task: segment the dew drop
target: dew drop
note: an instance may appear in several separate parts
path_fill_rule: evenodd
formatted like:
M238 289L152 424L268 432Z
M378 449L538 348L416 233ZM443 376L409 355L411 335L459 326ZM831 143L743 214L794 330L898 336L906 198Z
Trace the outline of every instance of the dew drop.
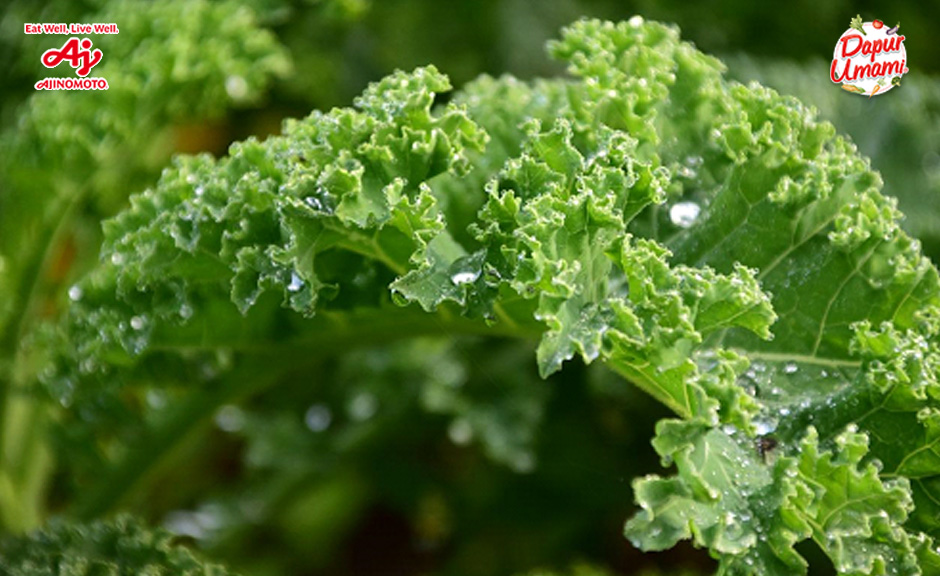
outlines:
M157 390L148 390L145 395L148 406L154 410L158 410L162 409L166 406L167 402L166 394L164 392Z
M122 254L118 252L113 252L110 257L110 260L113 265L118 266L122 265L124 262L124 258Z
M311 208L318 211L323 211L323 205L321 201L317 197L313 196L309 196L304 199L305 204Z
M227 94L234 100L243 100L248 94L248 85L245 79L239 75L231 75L226 78L225 87Z
M788 363L784 366L783 371L786 374L792 374L797 372L798 371L798 367L795 363L789 362L791 363Z
M182 319L186 320L192 317L193 313L192 307L188 304L183 303L179 310L179 314Z
M636 15L632 17L628 20L629 26L633 28L638 28L642 26L644 22L644 18L640 15Z
M776 422L769 420L759 419L754 421L755 430L756 434L761 436L769 434L775 431L777 426Z
M677 175L683 178L688 179L692 179L697 176L697 172L690 167L686 166L681 166L676 171Z
M193 511L178 510L168 513L163 523L165 529L177 535L190 537L199 540L208 538L223 525L222 519L215 513L207 511Z
M133 329L138 331L142 329L145 325L145 320L140 316L135 316L130 319L130 325Z
M74 285L69 288L68 292L68 296L71 301L76 302L80 301L83 296L83 291L81 287L77 285Z
M456 285L468 284L474 282L479 276L479 272L467 271L463 271L454 274L451 278L452 283Z
M459 418L454 420L453 420L448 428L448 436L453 443L457 445L466 445L473 439L473 430L469 422L463 418Z
M694 224L698 217L701 211L700 206L693 202L679 202L671 207L669 213L670 220L677 226L683 228L688 228Z
M74 381L67 379L61 384L61 390L59 394L59 402L64 408L68 408L72 405L75 386Z
M291 280L286 289L290 292L297 292L301 290L304 286L304 282L296 272L291 272Z
M229 404L221 407L216 414L214 419L218 428L226 432L233 433L240 431L244 427L245 419L243 411L237 406Z
M332 421L332 414L329 408L323 404L312 404L305 413L304 422L308 429L314 432L322 432L328 429Z
M355 396L349 405L348 410L350 416L353 420L360 421L364 421L369 419L374 416L378 408L378 400L372 393L364 392Z

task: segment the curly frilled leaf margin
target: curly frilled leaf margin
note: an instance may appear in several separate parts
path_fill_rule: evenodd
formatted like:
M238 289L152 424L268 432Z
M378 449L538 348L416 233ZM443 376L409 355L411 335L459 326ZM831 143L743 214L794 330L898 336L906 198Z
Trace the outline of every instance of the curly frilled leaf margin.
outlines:
M574 79L531 82L482 77L444 106L432 107L436 94L450 88L445 77L431 67L394 75L369 88L355 107L286 123L283 136L235 145L226 159L180 158L155 188L133 198L131 208L106 225L107 246L101 266L82 286L84 297L72 306L71 335L78 346L50 387L77 405L141 378L140 366L173 358L180 366L206 362L205 352L233 351L241 363L267 358L271 350L303 350L312 357L359 342L464 332L538 339L538 370L548 376L574 356L602 362L674 410L682 419L661 421L653 446L678 473L670 478L647 477L634 483L641 512L626 526L629 537L645 550L665 549L686 538L710 549L725 574L805 574L805 563L792 546L813 538L841 574L924 574L939 566L933 542L937 526L930 502L938 501L935 409L938 272L899 228L894 203L880 194L880 179L847 141L798 102L756 85L742 86L723 79L721 64L679 40L676 29L636 19L620 24L584 20L567 29L550 51L568 63ZM143 467L118 463L114 472L125 481L88 510L112 508Z

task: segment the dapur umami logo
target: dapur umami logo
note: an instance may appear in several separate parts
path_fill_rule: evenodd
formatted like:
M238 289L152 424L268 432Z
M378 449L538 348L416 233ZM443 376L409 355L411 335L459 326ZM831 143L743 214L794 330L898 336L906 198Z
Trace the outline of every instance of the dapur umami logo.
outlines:
M879 20L864 23L858 14L836 43L830 70L830 77L833 82L841 85L844 90L869 97L885 93L900 84L902 75L908 72L906 50L904 44L905 37L899 32L900 23L890 28Z
M64 62L73 68L78 78L46 78L35 83L36 90L107 90L109 87L106 78L87 78L90 71L102 61L103 53L101 49L93 48L94 42L88 37L71 36L61 45L45 50L40 59L45 68L55 68ZM88 34L118 34L119 30L116 23L72 24L62 24L48 23L40 24L26 23L23 30L27 34L79 35Z

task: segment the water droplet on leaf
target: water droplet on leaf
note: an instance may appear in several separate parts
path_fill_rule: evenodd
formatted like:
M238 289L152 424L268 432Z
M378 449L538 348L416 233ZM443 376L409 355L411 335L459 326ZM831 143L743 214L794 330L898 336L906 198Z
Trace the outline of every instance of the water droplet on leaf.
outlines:
M451 280L455 285L468 284L474 282L479 276L479 272L467 271L462 271L455 274L451 276Z
M453 420L448 428L448 436L453 443L459 445L466 445L473 439L473 430L469 422L463 418L459 418L454 420Z
M297 292L301 290L304 286L304 282L296 272L291 272L291 280L286 289L290 292Z
M234 433L239 431L243 428L245 419L243 411L237 406L233 405L225 405L220 408L216 414L215 418L215 422L218 428L226 432Z
M771 433L775 431L778 423L768 419L755 419L754 422L755 430L756 434L763 436Z
M369 419L374 416L378 408L378 400L374 395L368 392L364 392L355 396L349 405L348 410L350 416L353 420L360 421L364 421Z
M322 432L329 428L332 420L332 415L330 410L326 405L320 404L314 404L309 407L305 414L304 420L307 428L314 432Z
M681 228L688 228L694 224L698 217L701 211L701 207L697 204L693 202L680 202L670 207L669 216L672 223Z
M323 205L321 201L317 197L313 196L309 196L304 198L304 202L310 207L315 210L319 211L323 211Z
M226 78L225 87L227 94L234 100L243 100L248 94L248 85L246 81L242 76L236 75L231 75Z
M83 291L81 287L77 285L74 285L68 289L68 296L71 301L76 302L80 301L83 296Z

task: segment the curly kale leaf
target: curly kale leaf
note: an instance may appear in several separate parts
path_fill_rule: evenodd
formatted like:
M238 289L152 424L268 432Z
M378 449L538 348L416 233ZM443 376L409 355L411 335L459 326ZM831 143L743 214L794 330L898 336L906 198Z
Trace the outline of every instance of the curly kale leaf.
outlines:
M741 354L751 365L737 374L737 384L760 404L752 432L772 436L779 458L773 468L760 461L756 439L733 426L713 427L702 422L664 423L655 445L666 460L676 462L680 474L671 480L644 480L637 484L638 499L645 512L628 525L628 533L645 547L658 549L686 536L711 549L730 573L801 573L805 568L790 544L811 536L832 559L840 573L919 573L937 560L931 544L932 526L912 513L911 472L899 472L894 462L920 460L931 450L933 402L926 390L936 378L930 367L937 294L937 272L899 225L894 202L879 194L880 180L848 143L798 103L759 87L727 86L713 93L711 104L720 111L703 118L694 108L671 106L701 86L714 87L721 79L705 65L690 69L679 64L664 82L668 96L646 110L649 125L714 139L690 163L681 143L663 149L676 160L681 181L675 205L691 201L702 208L694 223L668 222L654 212L646 230L672 249L678 262L728 271L742 265L755 269L762 289L771 295L777 322L772 326L773 339L758 339L743 331L722 331L705 342L703 348ZM618 93L643 78L648 89L656 78L636 76L647 49L660 46L666 30L630 32L636 27L585 23L564 40L560 52L571 58L575 74L589 74L591 88ZM889 384L871 385L886 364L864 359L868 322L905 332L877 350L899 363ZM806 477L793 479L788 458L798 455ZM609 74L600 62L622 62L629 75ZM815 443L853 448L844 456L814 448ZM871 453L866 435L839 435L852 424L872 435ZM846 488L837 491L827 480L841 474ZM940 470L928 462L918 473L930 477ZM883 434L896 440L889 448L877 439Z
M934 546L939 465L936 451L938 274L900 227L894 202L880 193L881 179L848 141L799 102L756 85L744 86L724 79L722 64L680 41L676 29L636 19L620 24L584 20L568 28L550 52L567 63L573 79L534 81L482 78L445 105L434 106L435 95L450 88L446 77L430 67L393 75L369 88L353 107L286 123L282 136L236 144L225 159L183 158L106 227L106 253L72 308L69 331L76 345L49 386L84 409L86 422L123 386L173 380L198 400L156 438L171 439L204 410L277 380L279 372L360 345L412 337L486 334L536 340L538 371L547 377L576 355L608 366L671 408L681 419L660 422L654 445L675 476L641 478L634 485L641 512L627 524L627 535L644 550L664 550L683 538L710 549L726 574L806 573L794 544L812 538L842 574L922 574L939 565ZM131 459L115 464L114 477L132 483L140 463ZM109 508L122 491L112 489L87 509ZM191 377L208 363L218 378Z

